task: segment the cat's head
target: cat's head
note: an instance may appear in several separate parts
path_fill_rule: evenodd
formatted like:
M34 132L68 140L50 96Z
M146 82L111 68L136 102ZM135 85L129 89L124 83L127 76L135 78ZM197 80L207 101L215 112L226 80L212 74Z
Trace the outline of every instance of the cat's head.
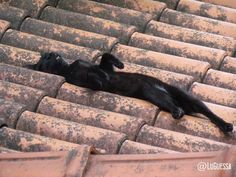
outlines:
M65 69L69 66L67 62L64 61L62 57L58 54L53 52L48 52L50 53L42 53L41 56L40 60L35 64L33 65L28 65L25 67L31 69L48 73L59 75L61 75Z

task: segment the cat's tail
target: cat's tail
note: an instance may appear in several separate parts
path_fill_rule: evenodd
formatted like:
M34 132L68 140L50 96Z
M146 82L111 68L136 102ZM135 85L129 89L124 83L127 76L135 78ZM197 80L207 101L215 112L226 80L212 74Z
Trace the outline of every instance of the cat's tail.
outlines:
M199 113L202 114L207 117L207 118L224 132L232 132L233 130L233 126L232 124L225 121L210 110L202 101L186 92L178 88L170 87L170 90L169 90L172 94L172 96L176 102L185 112L187 114Z
M197 99L196 100L193 105L193 108L196 113L200 113L204 115L208 118L209 118L211 122L215 124L216 126L220 128L220 130L224 132L225 133L234 131L233 130L233 124L229 123L225 121L214 113L201 101Z

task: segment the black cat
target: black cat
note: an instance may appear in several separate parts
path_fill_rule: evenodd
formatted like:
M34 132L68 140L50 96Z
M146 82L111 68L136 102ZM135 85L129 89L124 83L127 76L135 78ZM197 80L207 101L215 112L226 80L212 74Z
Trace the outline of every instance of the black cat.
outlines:
M180 119L185 114L190 115L196 113L200 113L206 116L218 127L225 133L233 131L233 125L226 122L215 114L200 100L192 96L178 87L172 86L155 78L141 74L136 73L116 72L113 67L114 66L120 69L124 69L124 64L114 56L108 53L103 54L99 65L95 65L81 60L77 60L71 64L65 64L62 58L56 54L50 53L42 56L41 60L33 67L37 70L47 72L64 76L69 83L79 86L90 88L96 90L100 90L117 94L141 99L149 101L163 110L170 112L175 119Z
M94 89L92 90L97 90L102 89L102 82L104 82L104 80L109 80L109 78L108 74L101 69L98 66L82 60L77 60L70 64L64 60L63 59L60 55L56 53L51 52L49 53L43 53L42 52L40 60L36 63L38 64L31 65L27 65L25 66L26 68L44 72L62 76L65 77L66 81L69 83L79 86Z

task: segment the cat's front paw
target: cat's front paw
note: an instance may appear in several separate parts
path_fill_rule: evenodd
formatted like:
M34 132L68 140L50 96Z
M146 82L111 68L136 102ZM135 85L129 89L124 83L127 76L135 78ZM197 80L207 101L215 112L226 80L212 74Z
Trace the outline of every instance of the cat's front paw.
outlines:
M120 62L116 62L115 65L117 68L122 69L124 68L124 64L123 63L119 61Z
M173 118L175 119L179 119L183 117L185 113L182 108L177 107L179 108L176 109L171 113Z
M226 123L222 123L219 125L218 126L222 132L227 133L228 132L232 132L233 130L233 124L225 122Z

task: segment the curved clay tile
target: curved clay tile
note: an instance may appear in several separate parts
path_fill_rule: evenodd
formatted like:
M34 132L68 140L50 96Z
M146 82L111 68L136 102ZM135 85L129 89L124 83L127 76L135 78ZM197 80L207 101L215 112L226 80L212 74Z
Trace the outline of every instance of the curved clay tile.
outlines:
M209 139L213 140L227 143L232 144L236 144L235 137L236 139L236 135L235 133L230 135L230 136L225 135L221 130L209 121L209 120L197 117L185 115L182 119L178 120L173 119L173 118L170 113L164 112L160 112L157 117L156 122L154 126L165 129L192 135Z
M25 19L21 26L21 31L48 38L60 41L69 43L80 46L96 49L104 51L110 51L113 46L117 43L118 43L118 39L112 37L99 34L86 31L68 27L47 22L31 18L26 18L28 19Z
M229 8L221 6L215 5L208 3L201 2L192 0L180 0L177 10L180 11L184 12L201 16L215 19L228 22L235 23L236 23L236 9Z
M185 152L201 152L214 151L226 149L230 147L230 145L228 144L223 143L196 136L190 135L169 130L151 126L146 125L144 126L143 126L138 135L136 141L142 143L160 147L165 148L171 149L176 151Z
M202 46L225 50L226 51L228 55L232 56L234 52L236 46L236 42L233 38L224 36L196 30L183 27L160 22L152 20L148 24L145 33L152 35L161 37L174 40L190 43Z
M59 8L79 13L84 14L90 15L92 16L101 18L117 22L122 23L129 25L133 25L137 27L139 31L143 31L146 25L150 20L154 18L153 15L138 11L125 8L121 8L116 6L91 1L83 0L78 1L76 0L60 0L58 4Z
M226 52L222 50L215 49L202 46L185 43L173 40L157 37L140 33L137 32L132 35L130 40L129 45L136 47L145 49L158 52L169 54L182 57L194 59L201 61L204 61L210 63L212 68L219 68L220 65L223 59L226 55Z
M40 15L40 19L46 21L62 25L71 27L96 33L114 37L118 38L120 42L124 44L128 43L128 41L130 37L136 29L136 27L119 23L112 21L107 20L86 15L72 12L60 9L50 7L46 7L43 11L41 17Z
M124 114L141 118L151 125L155 119L157 114L158 108L150 103L137 99L118 95L110 93L100 91L96 91L95 93L89 89L75 86L67 83L64 83L58 92L57 98L63 100L71 102L88 106L92 107L106 110L119 113Z
M98 148L105 149L109 153L117 153L122 143L126 138L125 134L113 131L95 127L81 124L74 122L53 117L48 116L27 111L25 111L20 117L18 121L16 129L31 133L49 137L78 144L86 144Z
M145 122L142 118L138 118L131 116L126 115L94 108L82 105L55 99L49 97L45 97L39 104L37 112L46 115L56 117L70 121L76 122L82 124L88 125L105 129L119 132L124 133L128 136L129 139L134 140L137 133L141 127Z

